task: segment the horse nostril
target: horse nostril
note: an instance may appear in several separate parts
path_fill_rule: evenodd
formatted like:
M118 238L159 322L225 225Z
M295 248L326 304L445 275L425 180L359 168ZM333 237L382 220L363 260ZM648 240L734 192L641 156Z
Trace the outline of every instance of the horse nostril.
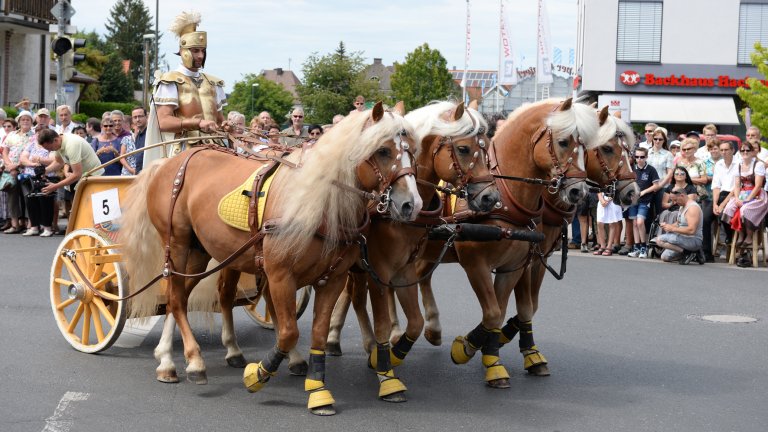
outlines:
M401 214L406 218L410 218L413 212L413 205L411 202L407 202L402 205L402 209Z
M583 195L582 196L582 191L579 189L571 189L569 193L569 197L573 200L571 201L577 201L581 199Z

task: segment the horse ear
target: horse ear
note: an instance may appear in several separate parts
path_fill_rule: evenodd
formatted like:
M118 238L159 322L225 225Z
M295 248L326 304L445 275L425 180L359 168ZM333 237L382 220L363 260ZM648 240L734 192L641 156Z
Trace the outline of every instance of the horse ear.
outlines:
M613 116L619 119L621 119L621 111L618 110L613 113Z
M396 103L393 109L393 111L401 116L405 116L405 109L404 102L401 100Z
M608 107L607 105L601 109L598 114L599 124L601 126L605 123L607 119L609 114L608 111Z
M597 102L594 102L590 104L590 107L594 109L598 108L597 107Z
M463 100L461 103L457 105L453 112L453 116L452 116L454 121L458 121L463 115L465 110L465 106Z
M476 99L471 101L468 107L471 109L477 110L478 108L478 102Z
M374 123L377 122L383 118L384 112L383 105L381 101L379 101L373 106L371 117Z
M565 111L569 110L572 106L572 98L568 98L562 103L559 109L559 111Z

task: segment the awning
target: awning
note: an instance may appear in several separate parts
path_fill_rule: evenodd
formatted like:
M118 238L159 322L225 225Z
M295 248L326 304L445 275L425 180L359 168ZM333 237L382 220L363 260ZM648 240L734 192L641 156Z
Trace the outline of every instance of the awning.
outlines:
M630 116L632 122L654 122L676 124L704 124L713 123L717 125L738 125L739 121L734 102L733 97L668 96L632 95L630 105Z

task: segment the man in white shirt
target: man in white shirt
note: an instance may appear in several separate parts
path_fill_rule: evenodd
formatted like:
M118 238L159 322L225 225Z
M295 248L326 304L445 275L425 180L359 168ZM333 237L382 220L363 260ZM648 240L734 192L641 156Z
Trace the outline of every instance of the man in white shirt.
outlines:
M638 143L638 147L649 149L654 145L652 140L653 136L653 132L658 128L658 125L654 123L647 123L644 129L644 133L645 141Z
M695 157L701 160L705 160L709 155L708 145L713 139L717 137L718 132L717 127L713 124L709 124L703 127L702 134L704 138L704 145L699 144L700 146L695 153ZM696 136L697 140L699 138L698 133ZM688 136L691 136L692 133L689 132ZM694 133L696 131L691 131Z
M71 121L72 112L71 108L67 105L61 105L56 108L56 112L58 121L57 127L56 125L55 130L58 134L67 133L71 133L74 128L79 125Z
M712 183L713 205L713 213L716 219L726 233L726 243L729 244L733 234L733 230L728 223L721 223L720 218L729 200L733 198L731 194L734 184L734 180L739 174L739 166L740 162L734 157L733 144L730 142L721 142L719 148L721 152L722 158L715 163Z

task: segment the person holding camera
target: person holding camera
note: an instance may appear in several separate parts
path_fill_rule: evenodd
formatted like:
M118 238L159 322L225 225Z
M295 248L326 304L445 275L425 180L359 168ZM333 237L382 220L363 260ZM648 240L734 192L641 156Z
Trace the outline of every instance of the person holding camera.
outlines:
M53 163L50 152L38 144L35 139L31 139L29 143L21 153L20 160L23 167L19 178L24 199L29 216L31 226L22 236L29 236L40 235L40 237L49 237L54 234L52 228L53 224L55 194L49 195L42 193L42 189L51 182L56 182L60 179L51 172L47 172L47 167Z
M96 152L89 143L79 136L71 134L58 134L52 130L42 130L38 136L38 144L51 153L54 162L47 166L46 171L51 172L57 172L65 164L70 165L70 170L60 181L46 185L40 192L49 194L68 185L74 191L75 184L79 181L83 174L101 165ZM100 176L105 172L103 167L91 174L96 176Z

